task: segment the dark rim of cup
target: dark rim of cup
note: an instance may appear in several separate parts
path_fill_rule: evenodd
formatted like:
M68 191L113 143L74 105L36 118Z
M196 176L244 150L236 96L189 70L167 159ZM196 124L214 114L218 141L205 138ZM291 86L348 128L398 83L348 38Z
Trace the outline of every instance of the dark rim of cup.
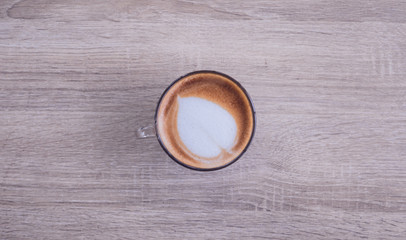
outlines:
M251 143L253 139L256 127L256 115L252 100L248 93L245 89L238 81L231 77L223 73L215 71L209 70L201 70L197 71L194 71L180 77L171 83L165 90L161 96L158 102L156 109L154 118L156 133L157 138L159 143L168 156L172 158L176 162L181 165L185 167L193 170L204 171L212 171L221 169L226 167L236 162L247 150ZM225 77L235 83L244 93L248 100L250 104L253 121L253 126L250 139L247 144L238 156L228 163L218 167L212 168L199 168L186 164L172 155L166 147L162 141L159 134L157 126L157 119L158 111L160 107L162 99L173 85L182 79L186 77L192 75L199 74L201 73L211 73L219 75Z

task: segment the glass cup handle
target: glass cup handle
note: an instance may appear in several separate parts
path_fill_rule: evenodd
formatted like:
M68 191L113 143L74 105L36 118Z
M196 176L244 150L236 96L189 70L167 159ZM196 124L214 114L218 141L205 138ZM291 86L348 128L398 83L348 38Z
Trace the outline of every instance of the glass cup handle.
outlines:
M144 127L139 128L136 133L136 137L139 138L145 138L154 137L156 136L156 132L155 125L153 124L151 124Z

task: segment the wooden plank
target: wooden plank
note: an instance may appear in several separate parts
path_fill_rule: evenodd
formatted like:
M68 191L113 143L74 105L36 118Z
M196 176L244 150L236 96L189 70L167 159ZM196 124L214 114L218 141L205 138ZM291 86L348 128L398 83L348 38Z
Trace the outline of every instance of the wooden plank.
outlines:
M170 239L250 239L268 238L277 239L359 239L402 239L406 234L406 14L406 1L220 1L95 1L5 0L0 5L0 239L143 239L147 238ZM156 139L135 139L136 128L152 123L156 103L167 85L183 74L199 69L210 69L224 72L239 80L252 96L257 114L257 130L253 143L243 158L227 168L213 172L198 172L183 168L171 160L161 149Z

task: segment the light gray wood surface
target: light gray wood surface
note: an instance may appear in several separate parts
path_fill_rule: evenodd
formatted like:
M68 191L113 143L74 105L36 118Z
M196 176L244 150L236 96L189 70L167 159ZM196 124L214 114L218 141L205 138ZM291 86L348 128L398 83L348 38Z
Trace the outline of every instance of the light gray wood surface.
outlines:
M263 239L403 239L406 235L406 1L291 1L148 1L0 0L0 239ZM155 138L135 139L136 128L152 122L156 103L166 86L182 74L201 69L209 69L224 72L239 80L251 95L257 112L257 133L246 155L230 167L215 172L196 172L178 165L163 152Z

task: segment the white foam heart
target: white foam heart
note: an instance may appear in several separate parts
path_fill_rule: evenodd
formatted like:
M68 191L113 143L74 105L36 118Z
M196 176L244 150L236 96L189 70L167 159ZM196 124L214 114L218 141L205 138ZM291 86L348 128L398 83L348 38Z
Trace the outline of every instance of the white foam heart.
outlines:
M193 153L200 156L208 158L214 157L220 154L222 149L228 151L233 147L237 132L237 126L235 120L231 114L220 106L210 101L196 97L186 97L184 98L178 97L177 129L181 139L187 148Z

